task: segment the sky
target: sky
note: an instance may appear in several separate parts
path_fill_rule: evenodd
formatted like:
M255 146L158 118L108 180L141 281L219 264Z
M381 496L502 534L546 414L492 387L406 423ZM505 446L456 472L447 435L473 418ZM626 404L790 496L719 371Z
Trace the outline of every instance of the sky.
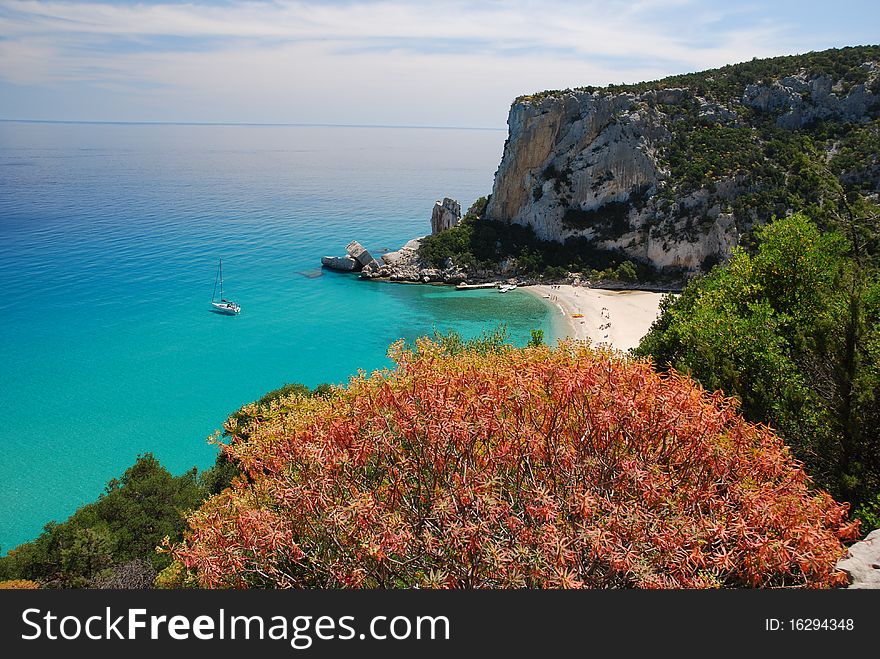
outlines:
M33 120L276 123L485 127L504 128L510 103L517 96L546 89L641 81L763 57L880 42L880 2L839 0L835 2L776 1L610 0L409 1L405 0L269 1L141 0L0 0L0 118Z

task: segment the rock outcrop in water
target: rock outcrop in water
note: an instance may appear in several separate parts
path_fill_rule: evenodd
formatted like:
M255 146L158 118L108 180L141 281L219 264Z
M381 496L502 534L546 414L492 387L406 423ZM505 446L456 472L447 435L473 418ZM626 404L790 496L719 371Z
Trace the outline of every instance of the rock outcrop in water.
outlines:
M321 260L322 265L334 270L345 271L355 271L358 267L358 262L354 259L348 256L324 256Z
M372 256L357 240L351 242L347 245L346 249L348 256L356 261L359 265L360 269L374 262L375 260Z
M467 280L467 273L464 269L457 267L449 258L442 268L435 268L425 261L419 252L419 246L422 239L418 238L409 241L399 250L382 255L381 263L375 262L364 268L361 272L361 277L369 279L387 279L391 281L421 283L437 283L458 284Z
M369 252L357 241L351 241L346 248L347 256L325 256L321 258L322 265L331 269L342 271L360 271L365 267L375 262L375 260Z
M851 162L843 155L877 139L880 104L880 49L869 47L754 62L637 85L543 93L518 99L509 110L509 133L486 212L487 219L530 226L540 239L562 242L575 237L587 238L601 249L618 251L630 258L661 268L697 269L726 258L753 225L802 207L821 207L838 201L830 198L838 180L874 195L880 190L880 170L875 153L856 160L857 171L846 171ZM828 189L812 190L804 168L817 169L814 178L828 177ZM840 139L826 139L837 130ZM807 155L809 163L796 162Z
M467 281L470 272L458 266L449 258L441 267L434 267L423 258L419 250L422 238L416 238L409 241L399 250L386 253L381 256L381 260L377 260L357 241L352 241L346 248L347 256L324 256L321 260L323 266L340 271L359 272L361 277L367 279L383 279L396 282L457 284ZM454 227L461 219L460 202L447 197L435 203L431 218L433 234ZM484 273L484 277L491 277L491 273Z

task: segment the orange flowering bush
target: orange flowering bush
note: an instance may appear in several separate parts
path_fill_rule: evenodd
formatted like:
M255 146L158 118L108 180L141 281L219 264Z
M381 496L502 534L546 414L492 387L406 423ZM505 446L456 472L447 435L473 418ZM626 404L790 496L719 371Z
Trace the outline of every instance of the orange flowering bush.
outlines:
M249 425L223 449L246 475L191 515L186 539L172 551L203 587L438 587L471 588L548 587L638 587L659 588L829 586L842 581L834 566L845 550L840 541L855 537L857 526L847 521L847 506L816 490L778 437L767 428L744 422L732 400L706 392L684 375L658 375L649 363L591 349L582 344L450 355L439 344L423 339L414 350L392 346L396 369L358 376L326 398L291 395L263 411L251 410Z
M40 588L40 584L32 580L16 579L8 580L0 581L0 590L12 589L29 590L38 589Z

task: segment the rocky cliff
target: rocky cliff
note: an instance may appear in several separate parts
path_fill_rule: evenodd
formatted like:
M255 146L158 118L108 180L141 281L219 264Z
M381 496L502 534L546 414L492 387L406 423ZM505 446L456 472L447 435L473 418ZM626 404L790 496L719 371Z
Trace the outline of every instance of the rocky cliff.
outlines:
M601 249L614 250L659 268L677 268L693 271L725 258L755 224L794 210L829 211L846 190L877 198L880 180L876 146L880 141L880 47L864 47L752 62L638 85L550 92L516 99L509 112L509 133L486 212L486 219L530 226L540 239L562 242L575 237L587 238Z
M446 197L441 201L437 201L433 207L431 219L432 236L456 226L461 221L461 210L460 203L456 200Z

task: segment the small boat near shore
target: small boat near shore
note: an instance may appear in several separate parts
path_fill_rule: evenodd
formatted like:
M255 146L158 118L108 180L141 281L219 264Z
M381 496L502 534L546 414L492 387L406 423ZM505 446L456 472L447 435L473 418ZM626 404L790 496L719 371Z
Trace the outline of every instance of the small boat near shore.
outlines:
M517 284L513 283L515 284L503 284L499 286L499 291L500 293L504 293L508 292L517 288Z
M463 282L456 285L456 290L468 290L487 289L496 288L497 284L493 282L484 283L476 284L468 284Z
M212 311L226 315L235 315L239 314L241 310L239 305L232 301L225 299L223 291L222 264L222 259L220 259L217 276L215 278L214 292L212 294ZM220 289L220 300L215 302L218 280Z

